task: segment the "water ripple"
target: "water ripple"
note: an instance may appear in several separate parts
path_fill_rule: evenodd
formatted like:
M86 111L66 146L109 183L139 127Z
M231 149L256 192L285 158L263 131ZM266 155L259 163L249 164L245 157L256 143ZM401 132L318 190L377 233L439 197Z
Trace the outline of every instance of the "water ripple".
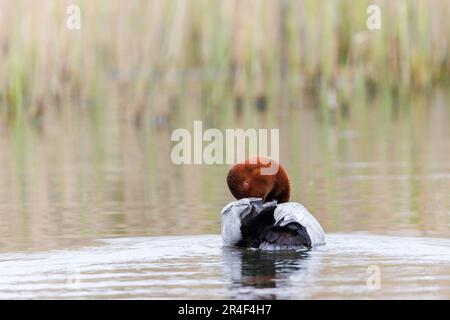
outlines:
M302 254L289 252L281 253L271 253L222 247L220 237L213 235L198 236L104 239L91 246L76 249L29 253L18 253L0 254L0 299L40 298L47 299L55 298L78 299L107 298L199 299L204 298L294 299L305 298L450 298L450 274L448 268L450 261L450 239L377 236L361 234L330 234L327 238L327 245ZM367 288L367 268L372 265L378 266L381 274L380 288L376 290Z

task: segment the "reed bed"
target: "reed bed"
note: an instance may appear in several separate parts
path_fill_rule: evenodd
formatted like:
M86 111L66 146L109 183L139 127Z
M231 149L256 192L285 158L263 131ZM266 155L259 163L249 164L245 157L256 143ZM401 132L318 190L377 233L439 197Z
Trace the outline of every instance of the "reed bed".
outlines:
M234 105L238 110L250 100L260 109L280 107L276 96L282 86L290 92L307 92L320 98L328 108L337 100L344 101L356 94L368 95L382 88L394 93L425 90L442 83L448 83L450 71L450 2L446 0L353 1L349 0L324 1L306 0L263 1L229 0L225 1L199 0L90 0L66 1L2 0L0 4L0 120L34 118L63 109L106 107L113 100L121 117L130 121L153 117L158 123L177 111L184 96L194 91L201 95L205 114L220 114L221 110ZM368 30L366 9L372 3L381 7L382 30ZM81 30L66 29L67 7L72 3L81 7Z

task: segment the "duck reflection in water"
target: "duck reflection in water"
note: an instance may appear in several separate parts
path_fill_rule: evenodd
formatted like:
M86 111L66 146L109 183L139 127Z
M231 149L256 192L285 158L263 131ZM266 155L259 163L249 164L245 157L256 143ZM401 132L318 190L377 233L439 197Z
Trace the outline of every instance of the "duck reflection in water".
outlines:
M308 252L294 251L276 251L278 252L229 247L223 247L223 263L224 275L230 282L231 299L285 299L292 298L291 295L293 287L291 280L292 275L304 272L309 269L310 255Z

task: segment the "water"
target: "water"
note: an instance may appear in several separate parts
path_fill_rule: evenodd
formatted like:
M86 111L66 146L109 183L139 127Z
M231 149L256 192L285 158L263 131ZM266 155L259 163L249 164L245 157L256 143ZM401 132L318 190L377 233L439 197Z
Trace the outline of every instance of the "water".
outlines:
M0 299L19 298L40 298L44 299L67 298L128 298L181 299L185 298L202 299L283 299L338 298L450 298L450 277L448 270L450 259L450 240L383 236L334 234L327 236L328 244L307 253L291 252L273 253L222 247L220 237L215 235L173 237L153 237L110 239L96 241L89 247L48 252L0 254ZM379 290L367 284L369 265L379 268L381 277Z
M346 108L331 109L325 114L311 102L300 97L281 99L279 107L261 112L248 105L238 117L230 106L215 114L201 104L201 98L193 91L185 98L167 126L133 126L122 120L120 105L112 103L97 111L68 109L39 123L28 125L0 126L0 294L0 298L345 298L449 298L450 154L450 116L448 91L442 90L426 96L412 97L406 101L376 97L373 101L354 100ZM292 200L302 202L320 221L328 236L328 244L305 255L291 254L270 254L222 248L219 237L221 208L232 199L224 181L229 166L174 166L170 160L172 130L179 127L191 129L196 119L204 119L204 127L233 128L280 128L280 157L292 180ZM369 266L380 267L381 287L373 290L367 287Z

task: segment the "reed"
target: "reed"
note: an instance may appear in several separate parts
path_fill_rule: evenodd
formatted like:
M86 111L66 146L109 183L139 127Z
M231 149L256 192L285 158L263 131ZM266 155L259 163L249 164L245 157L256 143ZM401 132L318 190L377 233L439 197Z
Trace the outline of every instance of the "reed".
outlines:
M381 89L403 92L425 90L442 83L448 83L450 71L450 4L447 0L389 1L385 0L369 1L338 0L334 1L290 0L279 1L133 0L60 1L4 0L0 5L0 120L21 117L40 117L51 109L63 109L73 107L103 107L109 99L120 99L122 116L129 120L156 117L164 122L169 120L177 103L187 91L187 82L199 82L206 115L223 114L223 108L237 107L245 109L253 105L264 108L277 106L277 93L282 82L286 82L291 93L305 91L320 97L324 114L331 107L329 101L330 92L344 101L361 89L367 94ZM366 27L366 6L376 3L382 9L382 30L369 32ZM82 30L68 30L65 26L67 16L66 9L69 4L79 4L82 14Z

